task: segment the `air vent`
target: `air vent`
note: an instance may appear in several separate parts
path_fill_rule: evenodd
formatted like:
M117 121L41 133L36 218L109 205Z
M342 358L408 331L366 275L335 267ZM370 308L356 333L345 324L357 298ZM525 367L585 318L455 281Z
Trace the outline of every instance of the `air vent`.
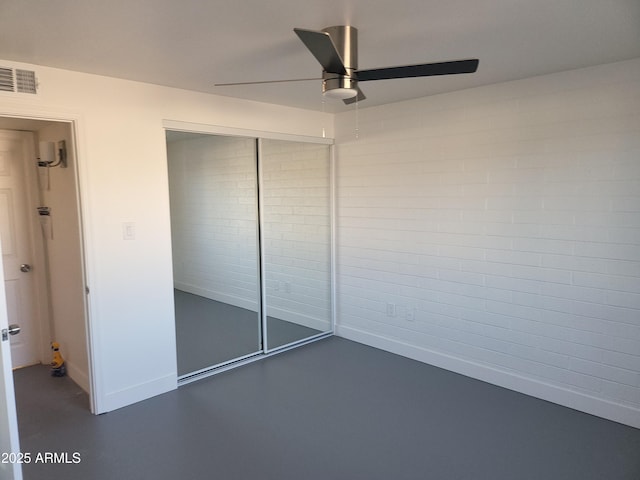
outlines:
M4 68L0 67L0 91L5 91L14 92L14 85L13 70L9 68Z
M37 83L34 71L15 69L0 67L0 91L23 93L29 93L33 94L37 93Z
M22 93L29 93L36 94L36 80L34 71L16 69L15 73L16 79L16 91Z

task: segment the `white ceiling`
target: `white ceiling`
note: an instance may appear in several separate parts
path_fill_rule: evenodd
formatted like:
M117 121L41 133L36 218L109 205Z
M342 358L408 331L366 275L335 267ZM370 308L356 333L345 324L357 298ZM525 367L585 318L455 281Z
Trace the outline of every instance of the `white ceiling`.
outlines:
M481 59L477 73L453 76L367 82L360 85L367 97L360 108L482 85L640 57L640 0L237 0L232 1L180 0L0 0L0 58L272 103L332 112L355 108L335 101L323 103L319 81L250 86L214 87L213 83L317 77L322 69L291 29L298 27L319 30L327 26L349 24L359 29L359 65L361 69L470 58Z

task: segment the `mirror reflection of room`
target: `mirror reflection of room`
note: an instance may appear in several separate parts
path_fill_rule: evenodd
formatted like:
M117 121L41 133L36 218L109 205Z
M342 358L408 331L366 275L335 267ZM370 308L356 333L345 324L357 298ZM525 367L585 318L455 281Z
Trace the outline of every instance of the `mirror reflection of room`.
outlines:
M316 335L331 329L331 278L330 151L327 145L267 139L262 139L261 145L262 197L264 272L266 286L267 338L267 349L278 348L285 344Z
M184 376L292 345L332 331L331 266L331 174L329 146L321 144L168 131L167 142L175 297L178 374Z
M261 351L261 324L259 312L259 284L258 269L256 139L171 132L167 132L167 142L171 212L178 362L178 374L182 375Z

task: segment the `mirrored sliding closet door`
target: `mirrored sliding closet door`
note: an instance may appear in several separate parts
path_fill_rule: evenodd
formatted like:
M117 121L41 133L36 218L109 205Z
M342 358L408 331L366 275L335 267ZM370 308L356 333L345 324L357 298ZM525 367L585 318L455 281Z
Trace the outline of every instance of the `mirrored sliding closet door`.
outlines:
M176 317L176 332L179 376L194 372L262 351L258 269L256 139L173 132L167 132L167 142Z
M325 336L333 331L332 296L331 145L296 141L171 131L167 130L167 145L173 258L178 371L179 378L189 378Z
M328 145L263 139L260 141L262 240L265 290L264 303L266 311L266 349L270 350L329 331L332 327L331 298L331 185L330 150Z

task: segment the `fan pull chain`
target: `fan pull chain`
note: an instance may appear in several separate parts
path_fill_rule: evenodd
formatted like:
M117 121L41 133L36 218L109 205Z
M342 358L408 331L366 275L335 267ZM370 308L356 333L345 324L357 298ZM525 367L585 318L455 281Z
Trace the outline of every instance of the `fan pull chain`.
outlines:
M357 98L356 97L355 108L355 139L359 139L359 102Z
M325 109L326 100L324 95L322 95L322 107L323 119L322 134L322 138L326 138L325 125L324 127Z

